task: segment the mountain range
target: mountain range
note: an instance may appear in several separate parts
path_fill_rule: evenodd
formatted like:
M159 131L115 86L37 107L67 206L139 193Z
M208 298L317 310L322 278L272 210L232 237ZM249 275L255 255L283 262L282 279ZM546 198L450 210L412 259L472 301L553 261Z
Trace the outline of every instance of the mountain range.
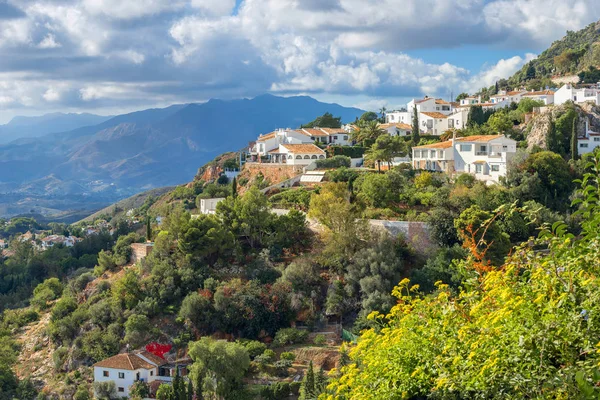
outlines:
M25 198L76 196L93 199L96 204L99 198L111 202L147 189L187 182L192 179L198 168L222 152L239 150L260 134L282 127L296 127L328 112L349 122L362 114L363 110L324 103L306 96L284 97L264 95L251 99L229 100L213 100L200 104L174 105L166 108L145 110L107 118L80 113L69 122L99 119L99 123L56 133L43 133L37 137L25 137L0 145L0 216L2 216L2 195L9 196L14 203L14 195ZM46 119L48 125L57 126L61 120L65 123L69 114L61 114L53 118L15 118L5 126L38 126ZM25 202L24 209L35 209L35 205Z

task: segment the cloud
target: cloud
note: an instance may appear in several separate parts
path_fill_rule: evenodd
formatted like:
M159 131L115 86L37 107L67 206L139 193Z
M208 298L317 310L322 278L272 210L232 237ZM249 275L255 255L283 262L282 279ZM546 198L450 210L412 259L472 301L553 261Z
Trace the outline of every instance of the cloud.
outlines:
M55 37L54 35L49 33L44 38L37 46L38 48L43 49L52 49L56 48L61 47L61 44L57 42Z
M0 92L3 98L0 106L3 116L32 106L41 111L60 107L89 110L98 107L124 107L205 100L211 97L249 97L269 91L285 95L302 93L357 102L384 104L391 98L397 106L400 99L425 95L446 97L451 92L476 90L509 76L532 58L531 49L541 50L569 30L577 30L600 18L597 0L256 0L242 0L238 8L232 0L0 0ZM444 63L429 57L439 48L459 54L482 49L493 56L492 49L511 50L514 57L495 58L483 66L468 62Z

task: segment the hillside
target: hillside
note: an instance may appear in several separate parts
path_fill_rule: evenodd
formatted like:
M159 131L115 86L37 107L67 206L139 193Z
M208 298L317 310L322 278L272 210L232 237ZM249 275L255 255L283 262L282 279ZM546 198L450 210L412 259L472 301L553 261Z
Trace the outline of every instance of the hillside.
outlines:
M543 52L534 60L527 64L507 81L512 85L521 84L536 79L541 80L550 78L576 75L581 72L589 69L589 67L600 67L600 22L596 22L577 32L570 31L561 39L556 41L547 49Z

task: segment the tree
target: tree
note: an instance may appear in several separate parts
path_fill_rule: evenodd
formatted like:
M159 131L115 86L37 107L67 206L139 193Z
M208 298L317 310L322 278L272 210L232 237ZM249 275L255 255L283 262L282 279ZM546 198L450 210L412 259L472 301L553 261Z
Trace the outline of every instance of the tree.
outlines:
M218 260L226 257L233 250L235 238L230 230L225 226L213 215L202 215L197 218L192 219L184 229L177 244L179 251L184 255L207 261L210 265L214 265Z
M420 135L419 118L418 111L416 105L415 105L413 109L412 124L412 133L411 131L412 139L411 137L412 142L412 146L417 146L419 143L420 139Z
M168 384L165 383L160 385L156 393L156 399L159 400L174 400L174 393L172 385Z
M203 337L198 341L190 343L188 347L188 354L192 358L193 362L189 370L189 377L193 381L196 392L205 395L212 396L227 397L231 392L242 384L242 379L250 364L250 359L247 351L242 345L230 342L218 341L208 337Z
M116 388L116 385L114 381L107 381L103 382L94 382L94 387L95 397L100 400L114 400L119 399Z
M530 62L528 65L525 76L525 80L531 80L535 78L536 76L536 71L533 62Z
M380 119L379 119L381 123L385 123L386 121L386 117L387 109L384 105L383 107L381 107L379 112L380 114Z
M130 388L130 397L135 398L144 399L149 397L150 395L150 389L148 383L147 383L143 381L136 381Z
M192 292L185 297L182 303L178 316L190 322L195 328L204 333L211 333L216 317L214 309L212 305L210 297L206 295L201 295L196 292Z
M381 162L386 162L390 168L391 166L391 161L396 157L406 153L406 145L404 141L401 137L384 134L379 136L371 147L366 153L365 158L377 162L380 171Z
M309 216L315 218L326 227L335 233L341 233L346 231L353 223L359 215L359 211L354 204L350 204L349 199L350 194L345 183L341 182L337 183L327 183L321 187L320 193L312 196L309 209Z
M467 123L467 128L473 128L485 124L485 117L483 109L480 105L474 105L469 108Z
M375 112L369 111L367 111L361 115L358 121L361 122L369 122L378 120L378 116Z
M146 218L146 239L149 241L153 240L152 239L152 232L151 223L151 219L148 215Z
M154 329L145 315L132 314L127 320L125 324L125 336L123 340L133 348L138 348L148 343L154 334L155 328Z
M559 145L557 136L555 123L552 119L549 124L548 129L546 136L546 146L547 150L557 153L560 153Z
M232 197L236 198L238 194L237 191L237 180L235 176L232 181Z
M510 248L510 243L508 235L502 231L494 215L490 212L482 210L479 206L473 205L461 213L454 223L459 236L462 240L465 247L475 247L479 253L483 255L483 261L488 261L495 265L501 265Z
M318 397L315 388L315 381L316 383L312 359L309 363L309 366L305 375L303 379L300 391L300 395L299 400L314 400Z
M570 148L571 158L572 160L576 160L579 158L578 145L578 119L576 116L573 120L570 144Z
M327 112L326 113L312 121L306 124L302 125L302 128L316 128L314 127L323 128L341 128L341 117L333 117L332 113Z
M461 100L469 97L469 94L464 92L462 93L461 93L457 96L455 100L456 102L460 102Z
M375 140L380 136L385 134L387 132L380 128L379 121L375 120L370 121L359 124L359 129L353 133L353 140L363 143L367 142L371 142Z

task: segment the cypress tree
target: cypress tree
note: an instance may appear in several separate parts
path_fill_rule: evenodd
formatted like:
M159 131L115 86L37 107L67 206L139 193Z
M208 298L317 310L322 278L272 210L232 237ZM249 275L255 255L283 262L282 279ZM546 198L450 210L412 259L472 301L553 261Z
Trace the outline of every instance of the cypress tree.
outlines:
M235 198L237 197L237 180L235 176L232 181L232 197Z
M412 141L414 146L418 145L419 141L420 141L419 122L418 114L416 105L415 105L413 110L412 129Z
M327 384L327 378L324 372L322 367L320 367L317 374L315 378L315 393L317 397L322 393L325 391Z
M149 216L147 216L146 221L146 237L148 241L151 241L152 239L152 235L151 220Z
M299 400L310 400L316 398L315 383L315 377L312 360L310 361L308 370L307 370L306 374L303 379L302 383L300 396Z
M551 120L548 129L546 137L546 146L547 150L557 153L558 153L558 143L557 139L555 123L554 120Z
M194 394L193 385L191 379L188 379L187 392L187 400L193 400Z
M572 160L577 160L579 155L578 152L578 137L577 132L578 118L576 115L573 120L572 126L571 141L570 145L571 157Z

